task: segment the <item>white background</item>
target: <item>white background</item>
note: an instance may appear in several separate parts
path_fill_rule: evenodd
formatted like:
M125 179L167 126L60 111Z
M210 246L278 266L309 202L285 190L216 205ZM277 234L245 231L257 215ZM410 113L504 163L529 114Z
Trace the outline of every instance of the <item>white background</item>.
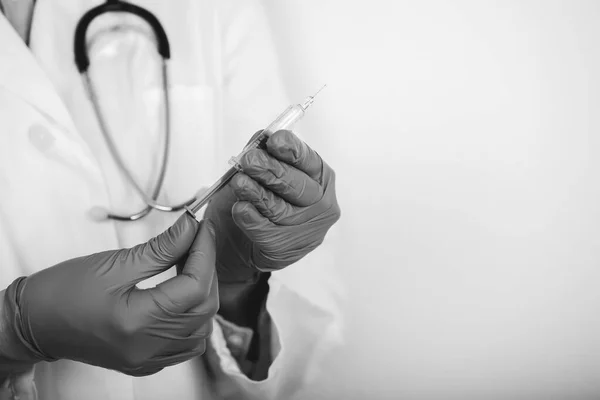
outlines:
M326 82L328 86L301 124L304 137L337 171L339 200L343 211L338 233L327 244L336 250L336 268L346 292L344 343L323 367L322 378L315 390L342 399L478 399L571 400L600 398L600 62L600 1L455 1L451 2L316 0L265 0L290 95L299 101Z

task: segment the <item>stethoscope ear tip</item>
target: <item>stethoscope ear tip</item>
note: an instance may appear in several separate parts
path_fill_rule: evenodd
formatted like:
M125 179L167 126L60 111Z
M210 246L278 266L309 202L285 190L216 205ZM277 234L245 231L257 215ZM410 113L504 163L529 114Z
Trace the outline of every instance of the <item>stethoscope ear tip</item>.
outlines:
M94 207L89 210L88 215L91 219L98 222L107 220L109 215L109 214L106 209L105 209L101 207Z

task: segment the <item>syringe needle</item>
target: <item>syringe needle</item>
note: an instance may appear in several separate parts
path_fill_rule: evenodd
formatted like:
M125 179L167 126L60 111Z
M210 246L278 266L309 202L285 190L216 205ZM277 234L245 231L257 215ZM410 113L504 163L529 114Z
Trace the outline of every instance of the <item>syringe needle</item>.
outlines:
M312 96L310 97L314 98L328 85L326 84L325 84Z
M302 108L306 110L314 102L314 98L328 85L326 84L325 84L313 95L308 97L302 105Z

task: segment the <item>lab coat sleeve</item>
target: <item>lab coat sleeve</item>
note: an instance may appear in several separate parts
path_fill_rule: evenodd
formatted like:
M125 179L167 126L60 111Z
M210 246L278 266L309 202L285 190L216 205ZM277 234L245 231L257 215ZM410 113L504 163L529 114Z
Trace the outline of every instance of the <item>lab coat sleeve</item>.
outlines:
M285 269L272 274L269 280L269 292L266 302L266 310L271 320L270 340L272 359L266 380L254 381L245 376L228 350L227 341L220 324L215 322L213 333L207 351L207 357L216 368L215 377L221 396L226 399L247 398L267 399L282 398L292 399L301 391L305 394L312 381L321 374L319 366L340 341L341 320L338 305L342 293L333 274L333 255L328 244L324 244L300 261ZM236 154L254 132L264 127L291 103L284 88L274 41L269 26L264 7L259 0L246 0L242 2L234 1L218 1L218 24L221 34L222 89L223 135L227 143L225 147L230 155Z

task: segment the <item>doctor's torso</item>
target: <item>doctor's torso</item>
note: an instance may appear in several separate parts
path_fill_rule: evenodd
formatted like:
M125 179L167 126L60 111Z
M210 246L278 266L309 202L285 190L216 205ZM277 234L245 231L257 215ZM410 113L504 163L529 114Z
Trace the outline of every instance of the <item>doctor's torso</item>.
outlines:
M0 189L2 196L0 219L2 228L0 240L3 288L18 276L28 275L66 259L112 248L129 247L145 241L167 228L179 214L154 212L139 221L126 223L98 222L90 217L91 208L100 206L115 212L133 213L143 208L144 204L118 168L103 138L94 109L73 61L73 33L78 20L96 1L38 1L32 25L29 50L4 18L0 16L0 117L2 121ZM169 82L171 150L160 201L178 203L189 199L201 186L209 186L225 165L223 155L232 151L236 140L225 141L219 129L220 121L219 85L221 71L215 13L211 2L178 2L179 13L173 11L171 2L137 2L159 17L171 41L172 58L169 62ZM99 18L89 29L88 44L91 66L89 71L95 85L99 105L118 150L139 184L149 192L159 175L159 161L164 144L166 124L160 58L157 54L151 31L135 17L108 15ZM37 365L36 385L42 399L188 399L211 398L205 373L198 359L166 369L151 377L133 378L111 371L68 361ZM140 284L149 287L173 275L171 270Z

